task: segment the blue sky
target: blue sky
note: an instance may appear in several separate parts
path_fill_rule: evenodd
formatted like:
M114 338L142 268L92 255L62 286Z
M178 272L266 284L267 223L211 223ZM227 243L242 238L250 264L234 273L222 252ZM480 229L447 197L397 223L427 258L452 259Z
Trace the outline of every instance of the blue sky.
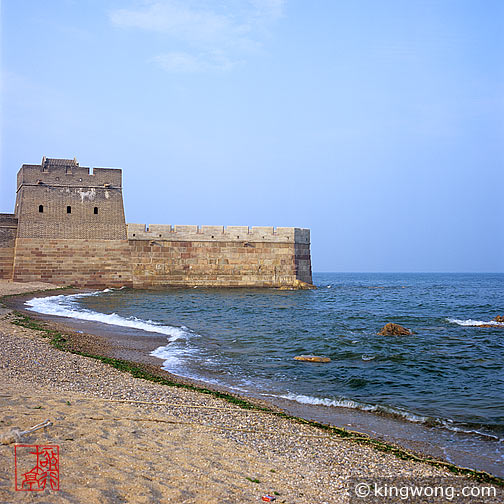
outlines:
M147 0L5 0L1 3L2 81L0 211L13 212L16 173L22 163L39 163L42 157L77 157L81 165L122 167L127 222L141 223L299 226L311 228L314 271L504 271L504 2L497 0L320 1L288 0Z

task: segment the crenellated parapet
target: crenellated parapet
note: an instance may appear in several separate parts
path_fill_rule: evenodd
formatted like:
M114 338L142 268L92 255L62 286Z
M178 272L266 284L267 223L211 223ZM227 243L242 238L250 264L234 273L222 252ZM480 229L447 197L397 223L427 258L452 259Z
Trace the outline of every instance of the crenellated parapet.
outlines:
M253 242L310 244L310 229L289 227L227 226L168 225L154 224L127 224L127 234L129 240L150 240L224 242Z
M56 159L52 159L44 157L40 165L23 164L18 173L17 178L17 191L23 186L41 186L45 185L57 187L87 187L113 189L120 189L122 186L122 170L111 168L94 168L91 173L89 167L81 167L76 160Z

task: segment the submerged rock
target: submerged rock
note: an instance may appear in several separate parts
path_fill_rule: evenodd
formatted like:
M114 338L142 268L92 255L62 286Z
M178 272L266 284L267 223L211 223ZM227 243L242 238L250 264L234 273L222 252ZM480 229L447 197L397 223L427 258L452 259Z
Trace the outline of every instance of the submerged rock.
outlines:
M322 362L324 363L331 362L331 359L327 357L316 356L310 355L302 355L294 357L294 360L312 362Z
M498 324L492 323L490 323L480 324L475 327L484 328L504 328L504 326L502 325L498 325L501 323L504 323L504 316L497 315L492 321L493 322L497 322Z
M294 281L294 288L296 289L305 290L309 290L316 289L316 287L312 284L307 283L297 279L295 280Z
M312 284L307 283L297 279L295 279L291 285L287 285L281 286L277 289L282 290L310 290L317 289L315 288L317 287Z
M394 323L387 323L378 334L379 335L390 336L397 336L408 335L415 334L411 330Z

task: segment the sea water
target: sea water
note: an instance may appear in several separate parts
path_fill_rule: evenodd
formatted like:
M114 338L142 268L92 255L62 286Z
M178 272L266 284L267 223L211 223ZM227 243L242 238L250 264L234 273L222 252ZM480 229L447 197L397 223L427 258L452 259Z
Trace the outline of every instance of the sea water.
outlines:
M66 316L166 335L166 344L152 351L166 371L244 393L301 404L369 411L438 429L475 437L470 449L479 450L476 438L484 441L486 454L498 465L504 461L504 323L491 321L497 315L504 315L504 274L359 274L322 273L313 275L317 290L291 291L271 289L216 289L194 288L154 290L107 290L95 293L34 299L28 303L33 310L48 314ZM387 322L395 322L413 330L414 334L406 336L382 336L377 334ZM301 353L330 357L331 363L319 364L300 362L292 359Z

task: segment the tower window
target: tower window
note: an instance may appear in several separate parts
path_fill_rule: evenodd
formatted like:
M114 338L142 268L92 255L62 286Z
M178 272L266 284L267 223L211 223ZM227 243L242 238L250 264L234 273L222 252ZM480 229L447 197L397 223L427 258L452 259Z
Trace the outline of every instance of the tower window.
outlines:
M94 207L94 214L97 215L98 213L98 207Z
M43 213L44 212L44 208L43 205L39 205L39 213Z
M71 206L67 206L67 214L71 214Z

